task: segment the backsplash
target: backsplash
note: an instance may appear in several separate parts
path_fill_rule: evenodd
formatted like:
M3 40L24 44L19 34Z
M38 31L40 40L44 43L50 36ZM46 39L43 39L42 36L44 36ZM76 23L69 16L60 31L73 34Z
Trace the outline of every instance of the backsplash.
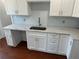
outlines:
M49 17L48 22L48 26L57 26L70 27L79 27L79 18L67 17Z
M71 27L79 27L79 19L77 18L71 18L67 17L69 18L65 17L44 17L42 18L41 18L41 22L42 26L58 26ZM14 21L13 24L26 25L34 26L38 26L38 16L32 16L28 17L22 16L13 16ZM43 15L45 13L40 13L42 14L40 17L44 16ZM24 21L25 22L22 21L23 19Z
M43 26L47 26L48 14L48 12L46 11L32 11L32 15L30 16L12 16L12 24L23 25L29 25L34 26L38 26L38 19L40 16L40 20L42 21L40 21L42 25Z

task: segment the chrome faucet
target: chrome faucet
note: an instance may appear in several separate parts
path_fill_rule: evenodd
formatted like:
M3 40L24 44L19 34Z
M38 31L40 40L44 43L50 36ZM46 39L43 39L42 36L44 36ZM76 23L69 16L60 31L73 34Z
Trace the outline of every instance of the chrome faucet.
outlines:
M40 20L40 16L38 19L38 25L41 26Z

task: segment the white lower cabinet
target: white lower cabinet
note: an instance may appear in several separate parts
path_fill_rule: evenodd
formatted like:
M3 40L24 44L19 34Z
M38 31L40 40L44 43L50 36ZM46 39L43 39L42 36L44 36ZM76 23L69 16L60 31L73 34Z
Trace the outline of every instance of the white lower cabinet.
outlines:
M46 36L47 37L46 33L42 33L32 32L27 32L27 47L30 49L41 51L45 51L46 49L46 38L47 40Z
M71 52L69 51L68 50L69 41L70 39L70 35L63 34L49 33L33 32L29 32L31 31L27 32L27 45L29 49L34 50L46 52L51 53L63 55L66 55L66 57L68 53L69 54L68 52Z

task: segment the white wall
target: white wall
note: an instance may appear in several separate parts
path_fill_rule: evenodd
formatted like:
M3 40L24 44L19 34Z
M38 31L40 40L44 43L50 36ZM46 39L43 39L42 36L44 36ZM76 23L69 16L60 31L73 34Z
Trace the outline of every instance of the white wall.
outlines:
M7 16L5 10L4 6L1 0L0 1L0 39L5 36L4 35L3 27L8 25L12 23L11 22L10 16Z
M50 16L48 16L49 15L49 12L48 12L50 8L50 7L49 8L50 4L49 3L33 3L31 4L31 9L32 9L32 15L28 17L27 16L13 16L13 19L14 19L18 21L21 19L23 20L23 19L26 19L26 22L25 23L26 25L38 25L38 17L40 17L41 18L41 24L42 24L42 26L64 26L64 27L79 27L79 19L78 18L72 18L72 17L50 17ZM16 21L15 24L17 24ZM20 23L18 22L18 23Z
M2 26L3 27L8 25L11 24L11 20L10 16L7 15L3 4L1 0L0 1L0 15Z
M2 31L1 33L2 25L0 20L0 38L2 38ZM1 17L0 19L1 21Z

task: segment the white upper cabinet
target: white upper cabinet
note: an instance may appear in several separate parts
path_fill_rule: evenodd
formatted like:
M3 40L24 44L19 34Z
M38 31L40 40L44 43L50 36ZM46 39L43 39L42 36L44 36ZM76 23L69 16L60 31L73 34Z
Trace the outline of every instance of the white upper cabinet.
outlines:
M61 16L72 16L74 4L75 0L62 0L61 3L62 1L61 6Z
M4 1L6 12L8 15L15 15L17 11L17 5L16 0L6 0Z
M75 3L73 13L73 15L71 16L75 17L79 17L79 0L76 0Z
M74 1L75 0L50 0L50 16L71 16L73 11Z
M29 15L31 10L30 6L29 5L26 0L17 0L18 8L18 15Z
M50 16L59 16L59 14L60 10L61 0L50 0Z
M29 2L50 2L50 0L26 0Z
M5 0L4 2L7 14L10 15L29 15L29 13L30 9L28 8L30 8L29 5L26 0Z

